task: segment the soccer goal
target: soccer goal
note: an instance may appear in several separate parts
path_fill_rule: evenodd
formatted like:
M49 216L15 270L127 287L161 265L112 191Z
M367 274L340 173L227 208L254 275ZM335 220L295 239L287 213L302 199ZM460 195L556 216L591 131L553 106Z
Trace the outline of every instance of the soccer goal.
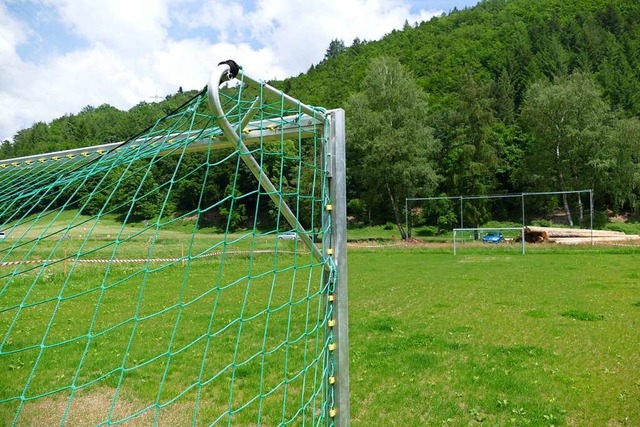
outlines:
M526 250L525 231L525 227L497 227L495 228L454 228L452 242L453 250L453 254L457 255L458 248L462 244L473 245L478 246L479 244L492 246L497 245L503 246L516 244L520 246L523 256Z
M213 70L208 86L142 133L127 141L0 161L0 273L0 425L304 425L349 425L349 376L348 355L344 111L311 107L252 77L232 61L226 61Z

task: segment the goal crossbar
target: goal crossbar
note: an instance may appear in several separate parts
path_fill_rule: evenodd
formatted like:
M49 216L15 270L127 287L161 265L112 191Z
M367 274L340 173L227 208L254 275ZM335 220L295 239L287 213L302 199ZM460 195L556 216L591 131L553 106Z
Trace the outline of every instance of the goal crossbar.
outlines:
M8 159L0 160L0 167L26 167L48 161L56 161L60 159L73 159L77 157L94 157L122 150L125 145L127 149L138 149L142 144L151 146L168 144L173 145L191 139L184 152L193 152L204 151L210 148L217 149L235 148L235 144L220 132L216 132L211 129L202 129L185 132L175 133L148 138L140 138L129 141L122 141L66 150L51 152ZM304 114L282 117L279 122L272 119L267 121L257 120L249 122L243 130L242 142L246 145L253 145L264 142L279 140L284 136L298 137L300 135L312 136L315 132L323 130L323 120ZM156 155L164 155L170 153L173 149L168 147L167 150L152 153ZM328 114L335 110L328 110Z

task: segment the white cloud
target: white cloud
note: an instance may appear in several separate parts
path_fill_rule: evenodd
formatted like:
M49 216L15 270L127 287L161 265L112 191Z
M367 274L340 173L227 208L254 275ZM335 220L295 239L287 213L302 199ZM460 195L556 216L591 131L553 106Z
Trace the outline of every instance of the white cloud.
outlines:
M203 2L196 0L183 0L183 5L188 7L177 12L174 17L179 24L189 29L204 28L211 28L216 30L218 38L220 42L230 42L243 39L243 28L246 20L244 8L240 3L231 2L226 0L211 0Z
M67 25L79 36L93 43L101 43L111 47L127 55L143 54L160 46L167 36L166 30L170 22L168 11L168 5L166 0L110 0L106 1L84 0L50 0L52 6L56 7L63 21Z
M244 9L241 3L217 0L202 1L196 0L35 0L57 9L59 24L79 38L83 48L62 54L52 54L40 60L37 65L20 57L17 52L20 44L39 37L46 43L46 34L38 34L36 22L21 22L0 3L0 140L9 139L21 128L27 127L38 121L48 121L67 113L75 113L85 106L107 103L125 110L141 101L149 101L156 92L160 95L176 92L180 85L186 90L202 88L207 82L210 72L220 60L235 59L254 77L265 79L282 78L298 74L321 60L331 40L339 38L349 45L355 37L370 40L378 39L404 23L427 19L434 14L424 11L412 16L407 0L324 0L257 0L252 10ZM173 34L176 27L180 30L181 38Z
M28 76L34 67L24 63L16 52L17 47L27 40L30 32L28 28L10 16L5 6L0 2L0 59L0 104L0 141L10 137L18 128L24 126L20 119L21 114L29 114L30 108L19 104L24 95L23 91L25 84L20 84L24 78Z
M14 50L17 45L26 41L28 36L29 31L27 27L11 17L8 12L5 5L0 2L0 54L3 58L7 55L14 55Z
M191 89L201 89L207 82L210 74L220 60L233 59L244 66L246 70L251 70L251 75L267 79L273 77L286 75L286 71L277 64L277 56L268 48L263 48L256 50L246 43L235 44L227 43L220 43L212 44L203 39L190 39L186 40L169 42L165 48L154 55L153 69L157 71L157 76L160 81L168 82L173 91L179 86Z
M402 0L326 0L322 1L304 0L257 0L255 9L248 11L238 4L221 7L222 1L217 0L203 4L189 16L183 16L182 20L190 24L191 28L209 28L217 31L221 40L240 40L255 46L266 47L273 51L284 73L280 75L273 74L268 77L284 78L307 70L310 66L322 60L331 40L342 39L348 47L357 36L361 39L375 40L397 28L401 28L405 20L412 24L442 14L441 10L428 11L422 10L417 14L412 14L409 2Z
M257 10L251 15L252 27L256 28L256 37L264 40L278 52L280 61L285 69L294 74L307 70L309 66L322 60L331 40L342 39L348 47L357 36L361 39L375 40L397 28L401 28L406 20L411 23L423 19L427 19L440 12L428 13L424 12L419 15L411 15L408 2L395 0L353 0L346 2L342 0L329 0L322 2L308 2L304 0L260 0Z

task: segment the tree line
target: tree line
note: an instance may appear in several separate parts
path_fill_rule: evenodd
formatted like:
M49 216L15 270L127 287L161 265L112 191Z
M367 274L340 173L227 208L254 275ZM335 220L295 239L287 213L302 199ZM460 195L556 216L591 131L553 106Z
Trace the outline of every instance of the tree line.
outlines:
M593 188L598 209L637 213L640 208L640 6L635 0L486 0L473 7L403 27L374 42L356 39L348 47L341 39L332 41L322 62L312 65L306 74L271 83L309 104L347 110L347 171L349 214L355 222L373 224L394 222L403 236L404 198L438 195L474 195ZM12 142L5 141L0 149L2 158L59 150L126 139L184 101L190 94L178 93L159 103L141 103L125 113L105 104L19 131ZM487 204L477 203L467 214L469 223L480 225L494 215ZM442 206L438 212L424 212L434 216L443 230L456 225L452 206ZM176 210L185 209L189 201L178 198L174 204ZM570 214L572 201L565 199L558 202ZM220 179L219 192L229 184ZM252 210L249 197L245 209Z

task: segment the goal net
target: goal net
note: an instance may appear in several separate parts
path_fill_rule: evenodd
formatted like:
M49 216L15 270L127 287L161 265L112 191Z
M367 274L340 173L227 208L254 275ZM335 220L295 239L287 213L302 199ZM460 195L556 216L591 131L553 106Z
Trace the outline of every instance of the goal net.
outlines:
M348 373L346 359L346 257L344 249L344 111L309 107L266 84L251 78L231 60L216 67L206 88L139 135L125 142L0 161L0 425L332 425L339 413L348 415Z

